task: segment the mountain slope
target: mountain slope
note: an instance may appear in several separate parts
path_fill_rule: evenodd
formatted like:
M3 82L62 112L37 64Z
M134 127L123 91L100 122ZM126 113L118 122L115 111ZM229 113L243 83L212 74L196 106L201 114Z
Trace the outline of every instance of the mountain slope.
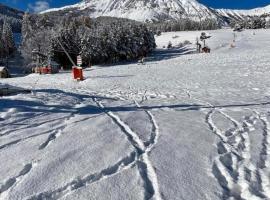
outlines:
M248 10L215 9L211 8L199 3L195 0L86 0L74 5L62 7L63 8L50 9L42 13L54 12L58 11L67 12L78 12L83 13L91 17L108 16L114 17L127 18L139 21L146 22L153 22L157 21L159 22L169 20L178 20L182 18L188 18L197 21L208 18L220 20L224 24L228 23L232 20L242 20L246 16L258 16L266 13L270 13L270 6Z
M265 7L252 9L250 10L241 10L223 9L217 9L213 11L224 21L228 23L233 22L231 21L242 22L247 20L245 19L249 19L263 16L265 16L263 17L270 16L270 5Z
M249 10L240 10L224 9L216 9L216 11L225 16L229 16L227 17L233 16L237 16L241 17L248 16L260 16L266 14L270 14L270 4L269 6L258 8L253 9Z
M81 11L85 12L91 16L89 17L109 16L114 17L127 18L135 20L144 22L149 21L161 21L175 19L180 19L186 17L196 20L207 18L216 18L215 14L207 7L201 4L194 0L154 0L150 1L144 0L86 0L82 2L71 6L67 6L62 8L56 9L51 9L44 12L63 11Z
M24 12L11 8L0 3L0 24L2 24L5 18L10 23L12 27L14 32L20 32L21 30L21 26L22 20L24 13Z

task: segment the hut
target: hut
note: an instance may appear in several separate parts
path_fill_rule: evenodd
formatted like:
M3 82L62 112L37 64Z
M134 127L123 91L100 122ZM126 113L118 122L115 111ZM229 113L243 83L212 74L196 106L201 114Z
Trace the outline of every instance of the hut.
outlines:
M3 66L0 66L0 78L10 78L10 76L9 72L7 68Z

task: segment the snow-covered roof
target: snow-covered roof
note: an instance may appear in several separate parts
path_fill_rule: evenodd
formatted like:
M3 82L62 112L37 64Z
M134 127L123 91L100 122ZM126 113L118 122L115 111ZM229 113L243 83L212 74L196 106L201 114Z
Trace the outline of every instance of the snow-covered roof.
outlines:
M3 66L0 66L0 71L2 71L7 68Z

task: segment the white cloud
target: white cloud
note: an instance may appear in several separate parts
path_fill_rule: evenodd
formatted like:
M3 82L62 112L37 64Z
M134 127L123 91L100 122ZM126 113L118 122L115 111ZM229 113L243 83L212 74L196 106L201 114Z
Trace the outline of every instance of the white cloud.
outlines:
M29 10L34 12L37 13L44 11L50 8L50 6L48 2L46 1L37 1L33 4L28 4L28 6Z

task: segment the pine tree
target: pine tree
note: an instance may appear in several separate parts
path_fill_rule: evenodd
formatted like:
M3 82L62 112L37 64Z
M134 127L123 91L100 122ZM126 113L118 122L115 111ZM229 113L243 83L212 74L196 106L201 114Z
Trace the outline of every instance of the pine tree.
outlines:
M265 28L269 29L270 27L270 17L269 17L265 19L267 20L266 21Z
M10 25L7 21L4 21L2 33L2 37L3 45L5 49L5 56L9 56L10 55L14 52L16 48L14 40L14 38L11 26Z
M4 59L4 43L2 39L2 27L0 24L0 63L2 60L3 57Z

